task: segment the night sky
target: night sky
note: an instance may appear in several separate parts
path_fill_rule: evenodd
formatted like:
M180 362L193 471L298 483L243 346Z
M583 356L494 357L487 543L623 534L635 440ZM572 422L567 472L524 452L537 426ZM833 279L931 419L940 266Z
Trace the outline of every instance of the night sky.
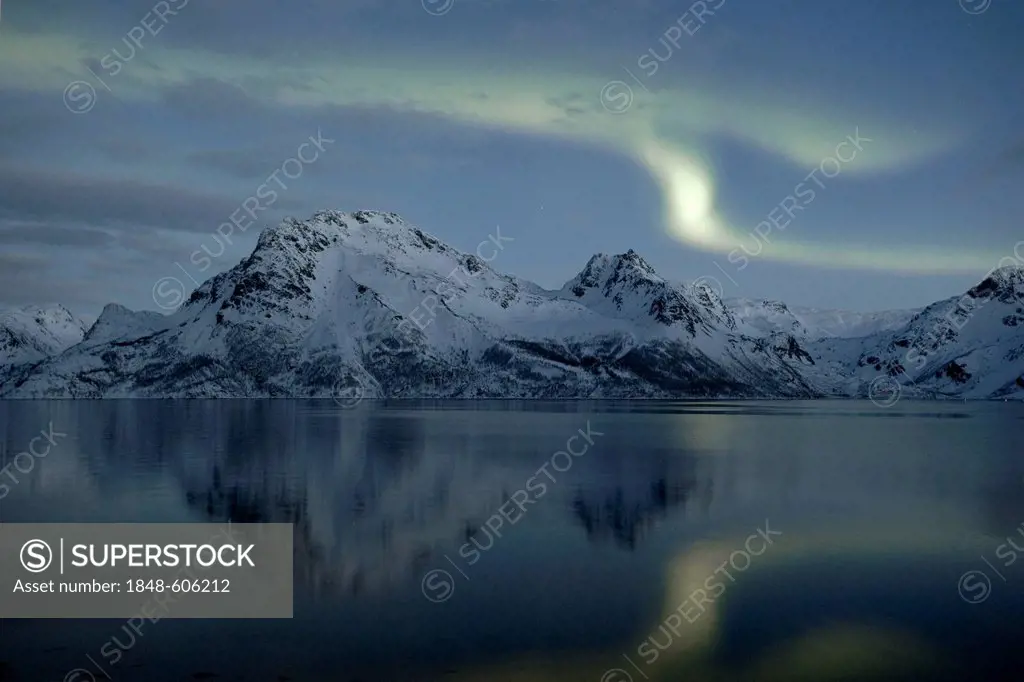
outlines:
M249 254L261 229L288 215L305 218L320 208L391 210L457 248L472 251L496 229L512 238L492 267L558 289L596 253L640 252L666 279L709 281L727 297L780 299L794 305L865 310L917 307L961 292L1009 257L1024 234L1024 3L1013 0L708 0L696 3L655 0L151 0L5 0L0 33L0 305L60 302L78 314L94 317L107 302L160 311L153 284L174 277L188 290Z

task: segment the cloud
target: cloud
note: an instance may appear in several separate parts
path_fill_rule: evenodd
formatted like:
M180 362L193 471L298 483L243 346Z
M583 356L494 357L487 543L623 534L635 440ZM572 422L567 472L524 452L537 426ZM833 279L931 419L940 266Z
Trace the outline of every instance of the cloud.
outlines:
M42 256L36 256L5 252L0 254L0 290L2 297L0 303L13 306L18 306L52 301L59 302L68 306L93 306L104 303L93 299L90 294L95 289L91 286L92 282L81 281L77 282L72 277L69 288L68 272L61 272L61 276L55 276L53 259Z
M0 167L0 211L15 219L31 218L43 222L68 222L98 226L153 228L198 233L210 232L238 206L243 197L235 199L206 194L175 186L148 184L136 181L41 170L29 167L8 165Z
M94 141L95 148L99 154L108 159L121 163L140 163L144 161L151 161L162 154L156 146L146 141L122 135L117 136L111 135Z
M190 153L187 157L188 162L202 168L212 168L238 179L254 181L263 181L270 171L281 165L282 157L274 157L264 150L246 149L211 149Z
M1012 172L1016 172L1024 169L1024 138L1010 145L997 157L992 169L991 173Z
M20 221L0 221L0 244L13 245L41 245L61 247L106 247L112 245L115 240L114 236L106 232L86 227L74 228L49 224Z
M633 86L629 110L618 116L607 112L599 98L608 78L551 63L533 64L528 59L497 66L466 59L405 59L389 52L372 59L339 59L334 56L307 57L301 63L193 49L185 51L157 44L147 50L147 61L127 65L131 78L118 77L111 87L126 100L162 103L192 117L243 117L263 109L326 115L340 107L361 107L443 118L458 124L576 141L616 151L642 163L663 190L666 232L697 248L725 253L734 248L741 237L715 204L715 176L702 155L717 140L731 140L772 155L806 172L835 154L835 147L858 128L874 142L843 170L844 176L870 175L905 169L952 150L963 142L953 130L894 121L871 110L842 110L794 91L781 95L754 83L715 88L693 79L649 92ZM81 60L82 48L60 36L34 36L31 41L17 33L0 47L0 59L20 51L36 57L25 70L0 75L0 84L61 92L68 75L61 65ZM877 253L842 244L786 244L765 251L764 258L837 267L877 267ZM954 259L909 245L890 249L886 263L903 271L942 272L952 267L977 268L991 260L992 254L958 253ZM235 172L252 172L254 158L237 153L205 158Z
M35 92L24 90L0 91L0 155L12 157L20 150L42 140L67 121L65 109L52 106L52 100L46 102ZM0 44L4 40L0 35Z
M239 117L258 107L257 100L249 96L241 86L215 78L201 77L170 84L161 90L162 102L172 111L190 117L205 119L220 116Z

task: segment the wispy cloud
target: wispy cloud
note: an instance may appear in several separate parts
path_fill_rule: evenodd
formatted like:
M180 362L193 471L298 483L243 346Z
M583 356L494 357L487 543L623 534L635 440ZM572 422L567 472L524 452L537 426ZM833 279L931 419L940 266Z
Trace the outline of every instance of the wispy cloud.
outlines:
M843 172L853 177L906 168L954 149L962 141L954 130L910 131L908 127L870 110L840 113L804 97L800 108L793 108L791 94L784 100L756 86L715 88L696 82L690 86L670 84L654 92L634 87L630 109L625 116L610 116L597 97L607 79L580 70L557 70L554 64L493 68L467 61L409 60L389 54L371 63L308 58L300 65L288 65L251 55L225 55L198 49L184 50L155 45L147 52L148 62L132 64L132 78L119 81L116 96L127 100L160 102L191 117L229 116L263 107L313 112L328 107L373 107L441 117L466 125L575 140L615 150L640 162L652 175L664 192L666 230L678 239L702 249L723 252L735 247L739 233L716 205L714 173L701 152L712 139L730 139L784 159L797 168L817 166L855 126L878 141ZM0 46L0 55L29 52L37 56L24 71L2 75L6 86L60 93L71 76L65 65L79 63L87 56L83 47L64 36L14 34ZM879 267L876 252L833 243L827 245L787 243L765 254L765 258L843 267ZM883 267L907 270L944 271L955 262L959 268L977 268L991 260L991 253L959 254L952 260L914 247L890 252ZM212 152L193 158L239 175L257 173L258 157L240 152Z

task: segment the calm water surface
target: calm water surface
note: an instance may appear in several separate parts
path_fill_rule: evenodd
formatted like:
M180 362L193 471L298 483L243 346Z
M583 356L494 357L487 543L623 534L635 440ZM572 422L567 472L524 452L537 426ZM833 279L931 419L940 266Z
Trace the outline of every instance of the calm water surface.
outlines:
M11 487L0 503L0 522L293 522L295 529L295 617L291 620L161 620L133 633L119 620L7 620L0 624L0 679L79 682L102 680L390 681L451 680L638 682L642 680L1024 680L1024 578L1024 509L1024 405L900 402L886 410L860 402L473 402L364 404L348 411L326 401L39 401L0 403L0 458L5 465L49 424L67 435Z

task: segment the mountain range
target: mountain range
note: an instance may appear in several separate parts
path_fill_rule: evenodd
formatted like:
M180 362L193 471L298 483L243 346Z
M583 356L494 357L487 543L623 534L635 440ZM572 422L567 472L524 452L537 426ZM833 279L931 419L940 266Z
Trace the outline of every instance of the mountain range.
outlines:
M207 280L173 313L166 315L108 304L91 327L61 306L23 308L0 313L0 398L107 398L332 397L347 405L365 398L787 398L866 397L887 402L900 395L922 398L1023 399L1024 390L1024 267L1008 266L994 270L967 292L920 309L869 314L787 307L783 302L720 298L712 289L664 279L636 252L594 255L561 289L553 291L496 270L480 256L456 250L392 213L321 211L304 221L291 218L263 231L253 252L236 266Z

